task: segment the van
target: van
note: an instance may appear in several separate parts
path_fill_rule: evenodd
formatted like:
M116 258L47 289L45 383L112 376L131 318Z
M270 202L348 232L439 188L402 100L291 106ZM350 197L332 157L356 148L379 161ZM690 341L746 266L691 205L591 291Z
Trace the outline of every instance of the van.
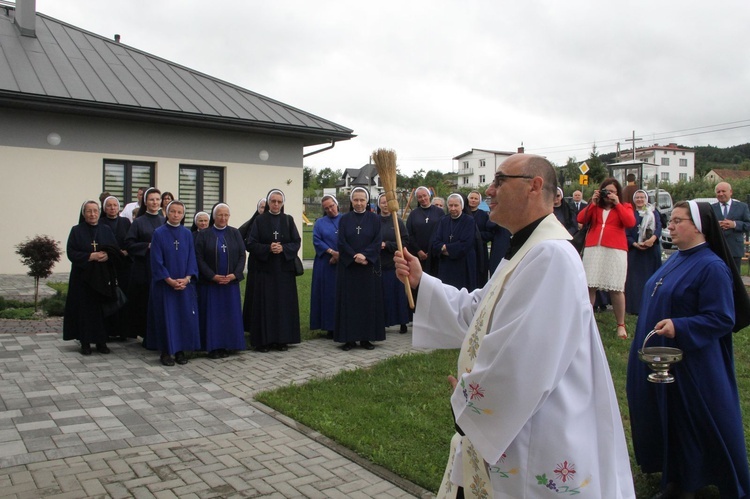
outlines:
M673 245L671 235L669 230L666 224L663 224L662 231L660 239L661 244L664 249L671 249ZM716 198L697 198L692 201L703 202L707 203L712 204L717 202ZM659 196L661 196L662 191Z

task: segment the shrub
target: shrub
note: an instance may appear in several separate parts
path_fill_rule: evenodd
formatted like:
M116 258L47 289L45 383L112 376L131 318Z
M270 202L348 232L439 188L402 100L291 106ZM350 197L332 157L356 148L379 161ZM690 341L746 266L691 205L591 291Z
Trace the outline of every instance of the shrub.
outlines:
M56 292L55 296L43 299L40 305L41 305L42 309L46 312L48 316L63 316L65 307L66 297L67 296L60 291Z
M38 294L39 280L50 276L55 263L60 260L62 253L58 242L48 236L36 236L18 244L16 253L22 257L21 262L30 269L28 275L34 277L35 281L35 288L34 305L35 311L38 310Z

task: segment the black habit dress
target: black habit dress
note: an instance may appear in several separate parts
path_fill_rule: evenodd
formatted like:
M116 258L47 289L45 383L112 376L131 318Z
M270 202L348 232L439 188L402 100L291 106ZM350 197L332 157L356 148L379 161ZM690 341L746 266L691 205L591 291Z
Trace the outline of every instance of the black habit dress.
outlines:
M409 252L416 256L420 250L427 254L427 260L420 260L423 271L433 276L438 276L438 259L433 257L431 250L431 239L439 221L445 214L443 210L439 207L430 205L429 207L425 208L418 206L410 213L406 223L406 227L410 236L408 247Z
M149 247L155 230L164 225L165 219L163 215L147 213L136 218L129 230L126 239L126 248L132 261L130 280L127 294L129 303L125 306L129 319L128 336L133 338L140 336L145 339L147 327L147 314L151 284L150 253Z
M108 226L112 231L118 244L121 249L125 249L125 241L131 224L130 220L124 217L118 216L113 219L105 215L100 218L99 223ZM108 331L111 336L127 336L127 326L128 309L127 304L115 313L106 318L107 327ZM126 296L129 286L129 280L132 262L129 257L117 258L117 263L116 268L117 272L118 286Z
M433 256L439 260L438 278L445 284L449 284L459 289L465 288L470 292L477 288L477 254L476 250L477 238L477 230L474 218L468 215L462 214L456 219L446 217L440 221L433 237L432 248ZM449 255L443 255L441 249L444 244Z
M72 228L67 243L66 254L72 264L69 279L69 284L64 315L63 340L78 340L84 345L107 343L108 337L102 305L112 297L106 297L95 289L102 289L90 280L92 276L116 275L114 258L106 262L89 262L89 256L96 251L101 251L105 248L119 250L115 236L107 225L99 224L94 226L82 222Z
M385 326L381 279L380 253L381 241L380 217L374 213L367 211L361 214L353 212L343 215L339 224L338 247L340 257L337 272L336 307L336 320L334 332L334 341L342 343L360 341L380 341L385 339ZM356 264L353 256L358 253L367 257L367 265Z
M264 347L297 343L301 341L300 333L299 310L294 260L300 248L301 239L292 217L283 213L276 215L266 212L257 218L250 231L248 248L253 255L256 269L250 325L250 339L252 347ZM278 254L271 253L270 246L272 242L282 242L283 252Z

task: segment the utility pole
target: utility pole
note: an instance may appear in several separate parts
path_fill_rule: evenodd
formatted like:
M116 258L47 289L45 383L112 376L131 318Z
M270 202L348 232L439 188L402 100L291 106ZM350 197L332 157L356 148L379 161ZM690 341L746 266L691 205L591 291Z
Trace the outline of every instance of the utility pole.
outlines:
M642 138L636 138L635 136L635 132L633 129L632 133L632 137L631 139L627 139L624 141L628 142L632 142L632 149L633 155L632 155L634 162L636 159L636 151L635 142L638 141L642 140Z

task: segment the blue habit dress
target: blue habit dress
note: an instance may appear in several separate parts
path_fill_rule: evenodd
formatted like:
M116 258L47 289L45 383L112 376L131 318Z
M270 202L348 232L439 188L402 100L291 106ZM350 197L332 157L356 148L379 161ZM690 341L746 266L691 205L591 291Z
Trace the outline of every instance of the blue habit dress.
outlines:
M630 314L639 314L642 301L644 286L648 280L661 265L661 248L659 241L662 229L660 217L655 213L655 229L654 234L657 238L655 244L650 248L643 250L634 248L633 244L638 242L640 226L643 218L639 211L635 211L636 226L626 230L628 246L628 259L627 276L625 288L626 312Z
M470 292L477 288L477 282L476 225L473 217L463 214L456 219L446 216L439 222L433 238L432 249L433 256L439 259L439 266L438 277L443 283L451 285L459 289L465 288ZM442 255L441 249L444 244L449 255Z
M404 284L397 278L393 258L395 253L398 249L392 215L380 217L381 225L381 237L385 245L380 254L382 273L382 281L385 327L397 325L406 325L411 319ZM408 232L404 223L401 219L397 218L401 237L402 247L406 247L409 239Z
M333 331L335 327L336 270L339 264L330 264L331 255L326 252L330 249L338 252L338 229L342 215L338 213L336 217L323 216L316 221L313 230L313 243L316 255L314 260L312 281L310 315L310 330L318 330Z
M228 226L221 230L213 226L198 233L195 240L195 251L199 274L198 281L200 330L202 350L209 352L219 349L232 350L242 350L246 348L242 316L242 308L240 292L240 282L243 278L243 272L245 264L245 244L238 229ZM236 278L227 284L218 284L212 280L217 275L229 275L234 274Z
M148 331L144 345L149 349L172 355L180 351L194 351L200 349L200 340L197 295L195 282L198 272L195 256L193 237L189 229L182 226L175 227L167 224L160 227L154 231L151 243L150 258L152 281L148 310ZM188 276L193 277L186 289L179 291L175 290L165 282L166 278L180 279Z
M406 222L406 227L410 236L409 241L408 250L413 256L418 256L418 251L422 251L428 255L427 260L420 260L423 270L433 276L438 276L438 259L433 257L431 250L431 239L434 233L438 223L445 215L444 211L439 207L430 205L427 209L418 205L409 215Z
M360 341L379 341L385 339L385 330L381 281L380 251L381 247L380 224L380 217L374 213L367 211L360 214L352 212L343 215L340 223L338 244L340 255L337 273L336 306L336 320L334 332L334 341L342 343ZM364 255L367 260L366 266L356 263L353 256L358 253Z
M732 277L727 266L705 243L691 249L675 253L647 282L628 363L627 390L635 458L645 473L662 472L663 486L671 482L677 483L684 491L695 491L710 484L718 486L722 497L746 497L750 492L750 480L734 365L731 330L734 324L734 304L732 290ZM648 367L638 359L637 352L648 333L660 319L672 318L676 333L674 340L654 335L646 346L661 345L680 348L684 353L683 360L673 365L670 370L676 376L673 384L655 384L647 381Z

